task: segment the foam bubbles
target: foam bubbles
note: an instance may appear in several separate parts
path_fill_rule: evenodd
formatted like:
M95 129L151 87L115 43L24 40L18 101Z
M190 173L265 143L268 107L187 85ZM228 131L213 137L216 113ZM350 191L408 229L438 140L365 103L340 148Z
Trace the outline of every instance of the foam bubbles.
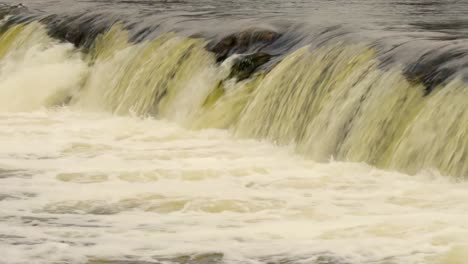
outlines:
M170 263L257 263L270 262L301 263L450 263L463 257L468 240L466 183L451 182L446 178L424 173L414 176L379 170L364 164L334 162L327 164L317 164L294 154L290 148L278 148L268 143L234 139L225 131L213 130L189 131L169 123L147 119L116 117L106 114L80 113L62 109L56 111L0 114L0 168L7 177L1 177L0 224L0 244L4 263L26 263L33 260L39 263L105 263L109 261L166 261Z

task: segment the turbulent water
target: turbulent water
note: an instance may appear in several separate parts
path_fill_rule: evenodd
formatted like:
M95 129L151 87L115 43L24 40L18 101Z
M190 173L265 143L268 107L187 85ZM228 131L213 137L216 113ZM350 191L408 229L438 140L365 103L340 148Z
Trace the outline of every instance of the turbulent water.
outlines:
M0 263L116 263L120 264L183 263L371 264L427 263L432 264L465 263L468 258L468 57L468 4L460 1L243 1L54 1L27 1L22 7L10 0L0 6L0 257Z

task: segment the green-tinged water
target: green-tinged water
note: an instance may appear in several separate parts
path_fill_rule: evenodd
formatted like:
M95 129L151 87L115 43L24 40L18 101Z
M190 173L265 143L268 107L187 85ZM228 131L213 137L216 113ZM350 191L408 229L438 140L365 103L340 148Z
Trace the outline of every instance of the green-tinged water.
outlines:
M81 90L74 95L71 104L84 110L100 110L120 114L132 113L141 116L151 116L175 121L189 128L225 128L233 130L235 135L248 138L266 139L280 145L294 144L300 153L317 161L326 161L333 159L356 162L364 162L383 168L396 169L414 174L423 169L436 169L449 176L465 177L468 170L466 159L468 151L468 111L466 107L467 89L463 81L457 80L437 88L434 93L424 97L424 87L420 84L410 82L402 75L402 66L383 71L379 68L375 50L359 44L338 43L312 50L307 46L287 56L270 71L237 83L233 80L226 79L229 73L229 60L220 66L216 65L212 54L204 50L204 40L179 37L173 34L163 35L154 40L137 44L129 44L125 32L116 26L97 41L90 60L89 74ZM106 40L112 44L107 47Z
M0 236L1 263L125 263L312 263L322 264L369 263L388 264L413 263L446 264L463 263L468 256L467 194L465 179L468 175L468 84L459 76L442 83L426 94L424 83L411 80L404 73L405 65L399 63L382 68L379 50L363 42L330 41L319 45L308 45L292 50L267 67L259 67L249 78L239 81L232 77L231 68L239 57L235 56L216 63L216 55L206 50L207 40L174 33L161 34L150 41L132 42L123 26L118 24L96 39L88 51L49 37L44 26L36 22L9 27L0 37Z
M65 45L54 44L39 24L12 27L2 35L2 48L4 55L2 71L4 100L2 107L4 111L28 110L63 103L63 94L67 93L72 107L80 110L102 111L124 115L150 116L174 121L190 128L230 128L236 136L265 139L280 145L294 144L300 153L317 161L338 160L367 163L383 168L396 169L414 174L423 169L436 169L449 176L465 177L468 170L468 116L466 84L457 78L425 97L422 84L413 83L404 78L400 66L385 71L379 68L375 51L362 45L339 43L311 50L307 46L289 55L268 72L256 74L249 79L236 83L235 79L226 79L229 73L229 61L217 66L211 53L205 50L203 40L180 37L173 34L165 34L151 41L130 45L124 31L117 25L98 39L89 56L82 55ZM38 68L61 76L50 86L47 76L40 76L46 83L34 83L45 90L25 85L38 80L27 78L38 73ZM69 71L61 66L71 64L75 68ZM26 92L33 98L22 98Z

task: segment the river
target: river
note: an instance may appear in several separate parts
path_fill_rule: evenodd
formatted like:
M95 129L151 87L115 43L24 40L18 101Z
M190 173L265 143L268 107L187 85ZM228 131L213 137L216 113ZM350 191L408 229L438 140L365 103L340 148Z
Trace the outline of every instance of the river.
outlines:
M0 46L0 263L169 264L256 263L281 264L401 264L405 263L450 264L465 263L468 258L468 32L468 4L464 1L375 0L371 1L209 1L40 1L23 1L24 7L11 7L15 1L3 1Z

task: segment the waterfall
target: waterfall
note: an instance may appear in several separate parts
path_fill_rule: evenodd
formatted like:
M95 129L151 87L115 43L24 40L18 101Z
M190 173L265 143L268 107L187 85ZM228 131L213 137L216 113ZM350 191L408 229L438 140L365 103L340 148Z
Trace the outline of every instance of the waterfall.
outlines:
M381 49L364 41L351 41L336 34L325 41L319 40L298 47L294 46L278 55L270 54L259 65L255 65L257 57L247 56L266 50L271 43L281 43L281 34L264 31L247 31L218 40L215 46L205 38L168 32L151 39L134 42L124 24L117 23L93 37L92 44L86 49L52 37L47 24L36 22L4 23L0 41L0 111L29 111L44 107L66 106L84 111L105 111L118 115L150 116L174 121L193 129L218 128L229 129L238 137L265 139L280 145L293 145L298 152L317 161L325 162L331 159L367 163L382 168L398 170L413 174L425 169L434 169L453 177L468 177L468 85L462 74L452 71L448 74L433 65L437 62L441 65L447 61L431 60L429 73L414 71L403 63L384 63ZM420 68L426 53L418 61ZM243 76L236 74L240 68Z

